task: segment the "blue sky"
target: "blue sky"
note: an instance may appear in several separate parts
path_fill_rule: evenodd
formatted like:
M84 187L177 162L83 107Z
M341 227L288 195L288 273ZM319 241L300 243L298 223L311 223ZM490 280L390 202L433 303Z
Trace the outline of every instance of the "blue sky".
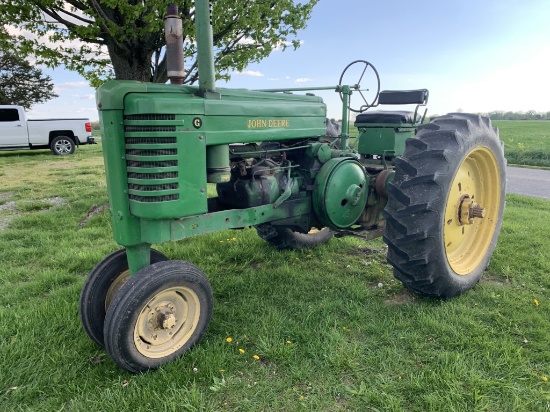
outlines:
M550 111L550 0L462 0L457 2L429 0L412 2L403 0L369 1L364 0L321 0L315 7L307 28L298 34L303 43L297 51L274 51L271 56L259 63L250 65L242 74L234 74L230 83L218 82L219 87L252 88L316 87L336 85L344 67L353 60L367 60L377 68L381 79L381 89L409 89L426 88L430 90L429 114L442 114L460 109L469 112L485 112L495 110ZM84 116L97 119L93 89L88 87L81 76L61 69L44 71L53 78L60 97L42 105L36 105L29 114L33 118L57 116L72 117ZM329 117L341 118L339 97L333 92L320 92L327 103ZM372 81L366 80L361 86L373 88ZM355 78L351 75L349 83L355 83Z

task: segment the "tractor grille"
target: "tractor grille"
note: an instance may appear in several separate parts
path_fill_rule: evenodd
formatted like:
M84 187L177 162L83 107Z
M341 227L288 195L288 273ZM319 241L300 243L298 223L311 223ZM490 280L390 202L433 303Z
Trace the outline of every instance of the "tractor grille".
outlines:
M148 204L178 200L180 197L178 175L178 153L176 133L176 125L174 125L175 115L167 114L141 114L125 116L125 131L126 159L128 183L128 196L131 201L143 202Z

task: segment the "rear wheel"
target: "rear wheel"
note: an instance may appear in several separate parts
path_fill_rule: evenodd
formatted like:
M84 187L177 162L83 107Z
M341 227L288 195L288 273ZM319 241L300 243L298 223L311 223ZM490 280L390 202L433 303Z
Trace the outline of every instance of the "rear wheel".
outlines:
M62 136L56 136L52 141L50 147L51 151L56 155L64 155L73 154L75 150L75 143L70 137Z
M106 349L114 361L121 367L131 372L140 372L156 368L177 358L200 341L209 324L213 307L213 298L211 286L203 273L195 266L187 262L172 260L153 264L144 268L128 280L116 294L107 312L104 330Z
M489 262L499 235L505 201L505 169L506 163L498 133L488 118L467 114L451 114L433 120L430 124L419 127L416 137L407 140L406 149L402 157L396 160L396 175L389 187L390 196L385 212L387 223L384 239L388 246L388 262L394 266L394 275L408 288L423 295L442 297L452 297L469 289L477 283Z
M264 224L256 226L257 234L264 240L279 249L292 249L311 248L317 246L326 242L332 238L333 232L328 228L324 228L320 230L314 229L307 233L302 233L294 231L287 227L268 224Z

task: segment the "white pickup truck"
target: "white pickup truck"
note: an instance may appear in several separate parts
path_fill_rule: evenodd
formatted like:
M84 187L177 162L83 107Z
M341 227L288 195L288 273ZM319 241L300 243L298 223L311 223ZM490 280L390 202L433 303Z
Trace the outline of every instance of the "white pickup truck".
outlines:
M84 118L76 119L27 119L23 107L12 105L0 105L0 150L41 149L50 149L55 155L66 155L74 153L76 146L95 143L91 134L92 128L89 119Z

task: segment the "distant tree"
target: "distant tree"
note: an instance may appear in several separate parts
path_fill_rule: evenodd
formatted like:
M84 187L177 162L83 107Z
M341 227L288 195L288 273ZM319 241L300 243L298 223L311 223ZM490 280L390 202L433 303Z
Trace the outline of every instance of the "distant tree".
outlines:
M19 105L29 109L35 104L45 102L59 96L52 91L54 86L50 77L43 74L41 70L32 66L29 62L10 51L3 48L0 51L0 104L6 105L11 104Z
M22 51L34 53L40 62L54 68L61 65L78 72L97 86L107 78L160 82L167 82L166 63L164 49L163 17L168 3L177 2L182 19L186 61L185 83L190 84L197 80L197 71L195 35L193 22L194 6L191 0L161 0L149 1L127 0L11 0L0 2L0 19L10 26L30 32L37 37L24 40ZM277 48L299 47L300 43L295 37L300 29L304 28L314 5L320 0L309 0L298 2L291 0L213 0L213 26L215 59L218 78L228 79L230 71L236 70L241 71L251 62L256 62L266 57Z

